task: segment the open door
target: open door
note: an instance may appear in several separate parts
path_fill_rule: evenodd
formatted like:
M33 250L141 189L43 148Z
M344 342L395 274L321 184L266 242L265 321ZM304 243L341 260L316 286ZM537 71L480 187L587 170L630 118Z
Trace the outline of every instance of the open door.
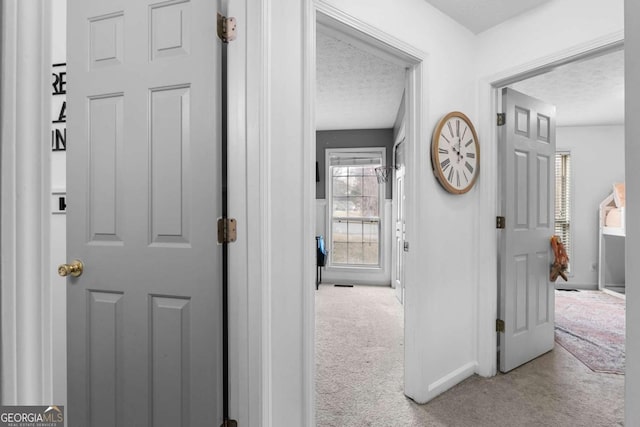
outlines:
M70 275L80 271L70 260L82 260L83 273L68 280L68 426L193 426L220 425L223 421L223 343L222 246L218 245L216 220L221 214L222 199L221 108L221 43L216 34L217 2L206 0L176 1L68 0L68 216L68 251Z
M394 260L395 264L394 273L394 285L397 299L404 305L404 249L406 236L405 215L405 157L406 143L404 139L395 146L394 161L394 170L395 182L394 195L396 200L395 209L395 249Z
M550 237L554 234L555 152L555 107L505 87L502 92L502 109L506 119L499 132L499 148L501 167L500 181L502 198L501 211L504 218L504 229L499 230L499 313L503 331L499 335L500 371L507 372L553 349L554 343L554 286L549 280L551 260L550 255Z

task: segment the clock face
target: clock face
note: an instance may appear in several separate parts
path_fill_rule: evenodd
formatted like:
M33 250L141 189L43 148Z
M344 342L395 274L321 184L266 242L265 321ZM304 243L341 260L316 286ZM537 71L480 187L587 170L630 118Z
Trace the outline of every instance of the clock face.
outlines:
M440 184L449 192L455 194L463 194L470 190L476 181L479 170L479 147L477 135L471 122L466 115L460 112L453 112L446 115L437 125L432 138L431 157L433 171Z

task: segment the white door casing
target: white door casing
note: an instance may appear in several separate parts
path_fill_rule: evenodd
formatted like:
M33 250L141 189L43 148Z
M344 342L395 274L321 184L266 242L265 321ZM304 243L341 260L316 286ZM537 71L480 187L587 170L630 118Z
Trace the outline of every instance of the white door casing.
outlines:
M68 165L67 180L68 208L68 262L77 257L84 262L84 274L68 280L68 418L70 426L133 425L165 426L219 424L222 420L221 250L216 241L216 221L221 207L220 177L220 140L219 47L215 29L216 2L199 0L152 3L114 0L95 2L68 0Z
M394 165L395 187L394 189L395 209L395 234L394 275L393 279L397 298L403 305L404 301L404 249L406 237L405 210L405 165L404 165L406 142L403 140L395 146Z
M500 334L500 371L506 372L553 349L554 341L554 288L549 279L551 261L549 240L554 231L555 107L505 87L502 93L502 109L506 114L506 124L500 128L499 150L501 164L502 214L506 219L506 227L499 231L499 314L505 325L505 332Z

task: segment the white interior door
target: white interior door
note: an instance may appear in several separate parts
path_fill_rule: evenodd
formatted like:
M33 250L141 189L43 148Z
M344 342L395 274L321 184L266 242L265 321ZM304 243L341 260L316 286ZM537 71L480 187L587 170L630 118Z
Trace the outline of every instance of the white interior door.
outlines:
M554 234L555 170L555 107L507 88L502 92L502 110L506 115L506 124L500 128L501 182L502 194L502 214L505 218L505 228L500 230L499 277L499 305L500 317L504 322L504 333L500 333L500 371L506 372L553 349L554 343L554 288L549 279L551 261L550 254L550 237Z
M395 146L395 163L394 167L395 173L395 184L394 193L396 201L395 224L395 250L394 259L395 263L394 274L394 283L397 299L404 305L404 249L406 237L405 214L405 168L404 164L405 142L403 141Z
M220 48L216 33L216 2L207 0L174 1L68 0L68 257L85 263L82 276L68 280L68 426L195 426L222 424L222 370L221 247L216 244L216 219L220 214Z

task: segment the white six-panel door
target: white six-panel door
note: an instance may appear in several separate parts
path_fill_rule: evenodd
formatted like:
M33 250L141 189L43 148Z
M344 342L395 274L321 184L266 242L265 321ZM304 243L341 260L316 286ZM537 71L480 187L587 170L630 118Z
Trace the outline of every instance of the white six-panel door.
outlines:
M220 83L219 42L216 36L216 2L207 0L148 1L142 0L68 0L68 259L82 259L85 273L68 281L68 426L80 427L115 426L192 426L219 425L222 421L221 272L221 251L216 240L216 220L220 211Z
M507 88L502 93L503 110L506 114L506 123L499 132L501 164L502 213L506 220L506 228L500 231L499 276L499 304L500 318L504 321L505 331L499 335L500 349L500 370L506 372L553 349L554 343L554 286L549 280L550 264L550 237L554 234L555 170L555 107Z

